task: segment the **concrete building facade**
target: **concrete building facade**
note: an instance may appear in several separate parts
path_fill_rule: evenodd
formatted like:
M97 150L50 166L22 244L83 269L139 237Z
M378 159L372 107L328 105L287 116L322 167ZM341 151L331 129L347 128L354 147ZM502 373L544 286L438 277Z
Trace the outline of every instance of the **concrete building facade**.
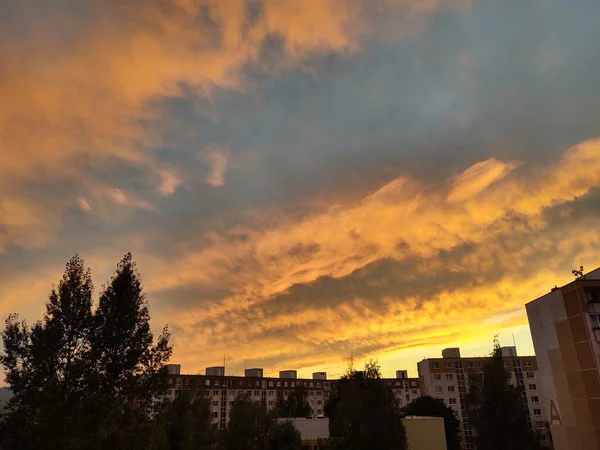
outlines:
M541 378L541 395L550 425L555 450L600 450L600 375L599 371L600 349L600 269L591 272L560 288L553 288L551 292L527 304L526 308Z
M474 450L473 431L466 416L465 407L462 400L468 389L468 376L472 373L482 373L486 358L478 357L462 357L459 348L449 348L442 351L442 358L429 358L418 363L418 371L422 395L426 395L442 399L446 405L450 407L461 423L460 433L461 445L464 450ZM511 385L522 387L521 400L527 408L528 418L533 430L543 435L543 439L547 439L545 432L547 424L542 400L540 396L540 377L535 356L518 357L516 347L503 347L502 351L505 368L511 377Z
M264 402L268 409L274 409L278 391L282 391L284 398L300 384L308 390L308 400L313 410L313 418L323 416L325 404L339 380L328 380L326 372L314 372L312 379L292 378L298 373L292 370L282 371L279 377L262 377L263 369L247 369L244 376L225 375L225 369L221 367L207 368L205 375L188 375L180 373L180 368L170 371L167 398L174 399L178 391L185 390L190 390L196 393L202 393L210 398L212 411L213 421L223 427L228 423L230 410L234 400L239 394L247 394L253 401ZM408 378L406 371L399 371L400 378L388 378L380 380L394 392L401 407L405 406L421 395L419 380L415 378Z

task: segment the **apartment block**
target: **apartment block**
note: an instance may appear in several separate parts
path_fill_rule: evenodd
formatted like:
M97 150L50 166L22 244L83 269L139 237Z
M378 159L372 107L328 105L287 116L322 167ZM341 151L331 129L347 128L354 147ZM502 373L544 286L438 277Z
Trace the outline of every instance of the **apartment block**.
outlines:
M599 374L600 346L600 268L585 275L580 274L576 280L560 288L556 287L547 294L527 304L526 308L541 378L541 395L550 425L553 443L556 450L600 450L600 378Z
M284 398L300 384L308 390L308 400L313 410L313 417L317 418L324 415L324 406L339 380L328 380L326 372L314 372L311 379L298 378L296 370L287 370L279 372L279 377L264 377L262 368L245 369L245 376L225 375L225 367L207 367L205 375L188 375L180 373L180 365L169 365L168 391L167 398L174 399L179 391L188 390L208 396L211 402L213 421L223 427L227 424L231 407L236 396L246 393L253 401L262 402L270 409L274 408L278 392L282 390ZM408 378L406 371L397 371L397 378L389 378L380 380L393 391L401 407L405 406L421 395L418 378Z
M449 348L442 351L442 358L435 358L425 359L418 363L418 373L422 394L442 399L446 405L450 407L461 423L460 434L461 443L464 450L474 450L473 432L465 413L465 407L462 400L468 389L468 376L472 373L482 373L487 358L477 357L462 357L459 348ZM502 347L504 366L510 376L511 384L522 388L521 397L522 403L527 406L527 415L532 429L539 432L545 440L546 418L540 392L540 378L536 358L532 356L519 357L515 347Z

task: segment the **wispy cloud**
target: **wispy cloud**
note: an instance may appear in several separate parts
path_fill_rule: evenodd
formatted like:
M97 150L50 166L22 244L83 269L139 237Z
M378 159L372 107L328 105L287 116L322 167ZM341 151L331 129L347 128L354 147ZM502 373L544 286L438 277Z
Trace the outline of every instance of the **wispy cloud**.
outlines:
M209 146L201 152L202 158L208 167L209 169L209 173L205 178L205 182L210 185L216 187L225 185L225 175L228 164L228 150L218 146Z
M169 196L173 194L176 190L180 184L181 180L172 173L166 170L162 170L160 173L161 179L162 180L157 190L161 195L165 196Z

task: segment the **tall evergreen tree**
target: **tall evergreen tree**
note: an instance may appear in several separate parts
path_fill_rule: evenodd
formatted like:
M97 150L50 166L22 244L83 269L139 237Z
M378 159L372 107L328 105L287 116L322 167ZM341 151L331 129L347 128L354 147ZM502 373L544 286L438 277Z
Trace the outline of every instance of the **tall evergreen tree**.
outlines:
M7 382L13 393L1 426L0 435L5 449L17 448L22 449L73 448L77 440L76 430L82 403L88 388L87 382L91 368L89 363L90 347L89 339L92 327L92 300L93 286L89 270L85 269L83 260L76 255L67 264L65 272L57 287L52 289L43 319L37 322L30 328L14 314L8 317L2 336L5 351L0 357L0 362L4 367Z
M98 307L93 316L94 324L91 342L92 355L95 365L98 385L100 389L118 398L135 401L138 406L148 406L153 397L166 391L167 381L165 362L170 358L169 334L165 327L158 339L157 346L153 345L153 334L150 328L150 317L147 303L138 271L129 252L120 262L115 273L101 294Z
M460 450L460 440L458 434L460 430L460 421L455 417L452 409L445 405L444 401L438 398L434 398L429 396L423 396L417 398L407 405L404 411L407 416L419 416L440 417L444 419L444 425L446 438L447 450Z
M380 367L375 363L371 362L365 366L365 370L359 373L350 368L347 374L343 376L337 385L325 407L326 416L330 418L330 444L332 448L342 450L361 450L367 448L376 448L380 450L407 450L406 434L402 421L402 415L397 401L391 389L381 382Z
M530 428L529 422L527 419L525 407L520 401L521 388L510 386L510 377L504 366L502 355L497 338L494 342L494 349L483 369L483 374L470 374L469 379L469 389L464 399L467 417L475 432L475 441L477 449L494 450L539 450L539 444Z
M57 288L51 291L43 319L29 327L14 314L8 317L2 337L4 349L0 362L5 368L6 380L14 394L0 425L0 435L5 449L114 449L125 448L132 450L145 447L151 426L149 410L154 398L166 390L166 373L163 367L170 355L169 336L165 330L154 347L149 325L149 315L135 266L129 254L119 264L116 274L102 294L98 309L92 313L92 298L93 286L90 273L78 255L71 259Z

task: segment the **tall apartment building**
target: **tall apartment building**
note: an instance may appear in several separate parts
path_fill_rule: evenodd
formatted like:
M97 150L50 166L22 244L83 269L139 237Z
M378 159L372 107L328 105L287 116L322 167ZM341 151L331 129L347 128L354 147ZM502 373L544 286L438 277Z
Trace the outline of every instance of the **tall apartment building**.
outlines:
M169 365L168 393L167 397L173 400L179 391L186 390L207 395L211 402L213 421L223 427L228 423L230 410L237 395L246 394L254 401L264 402L268 409L274 408L278 392L282 391L285 398L297 385L303 385L308 391L308 400L313 410L313 417L324 415L324 406L339 380L328 380L325 372L315 372L311 379L298 378L295 370L280 371L279 377L263 377L263 369L256 368L245 370L245 376L225 375L225 367L207 367L205 375L188 375L180 373L180 365ZM393 391L401 406L404 406L420 396L419 380L415 378L408 378L406 371L396 371L397 378L381 379Z
M527 304L526 308L541 377L542 398L548 415L555 450L600 450L600 378L599 374L600 348L600 268L560 288L553 288L551 292Z
M464 405L462 399L468 389L468 377L470 373L482 373L486 358L478 357L461 357L460 348L449 348L442 351L442 358L428 358L418 363L419 378L422 394L442 399L446 405L450 407L461 423L460 434L461 443L464 450L474 450L473 431L466 417ZM543 434L545 440L546 418L544 411L544 406L540 397L540 378L535 356L519 357L515 347L502 347L504 366L511 378L511 384L522 387L521 400L527 407L528 418L533 429Z

